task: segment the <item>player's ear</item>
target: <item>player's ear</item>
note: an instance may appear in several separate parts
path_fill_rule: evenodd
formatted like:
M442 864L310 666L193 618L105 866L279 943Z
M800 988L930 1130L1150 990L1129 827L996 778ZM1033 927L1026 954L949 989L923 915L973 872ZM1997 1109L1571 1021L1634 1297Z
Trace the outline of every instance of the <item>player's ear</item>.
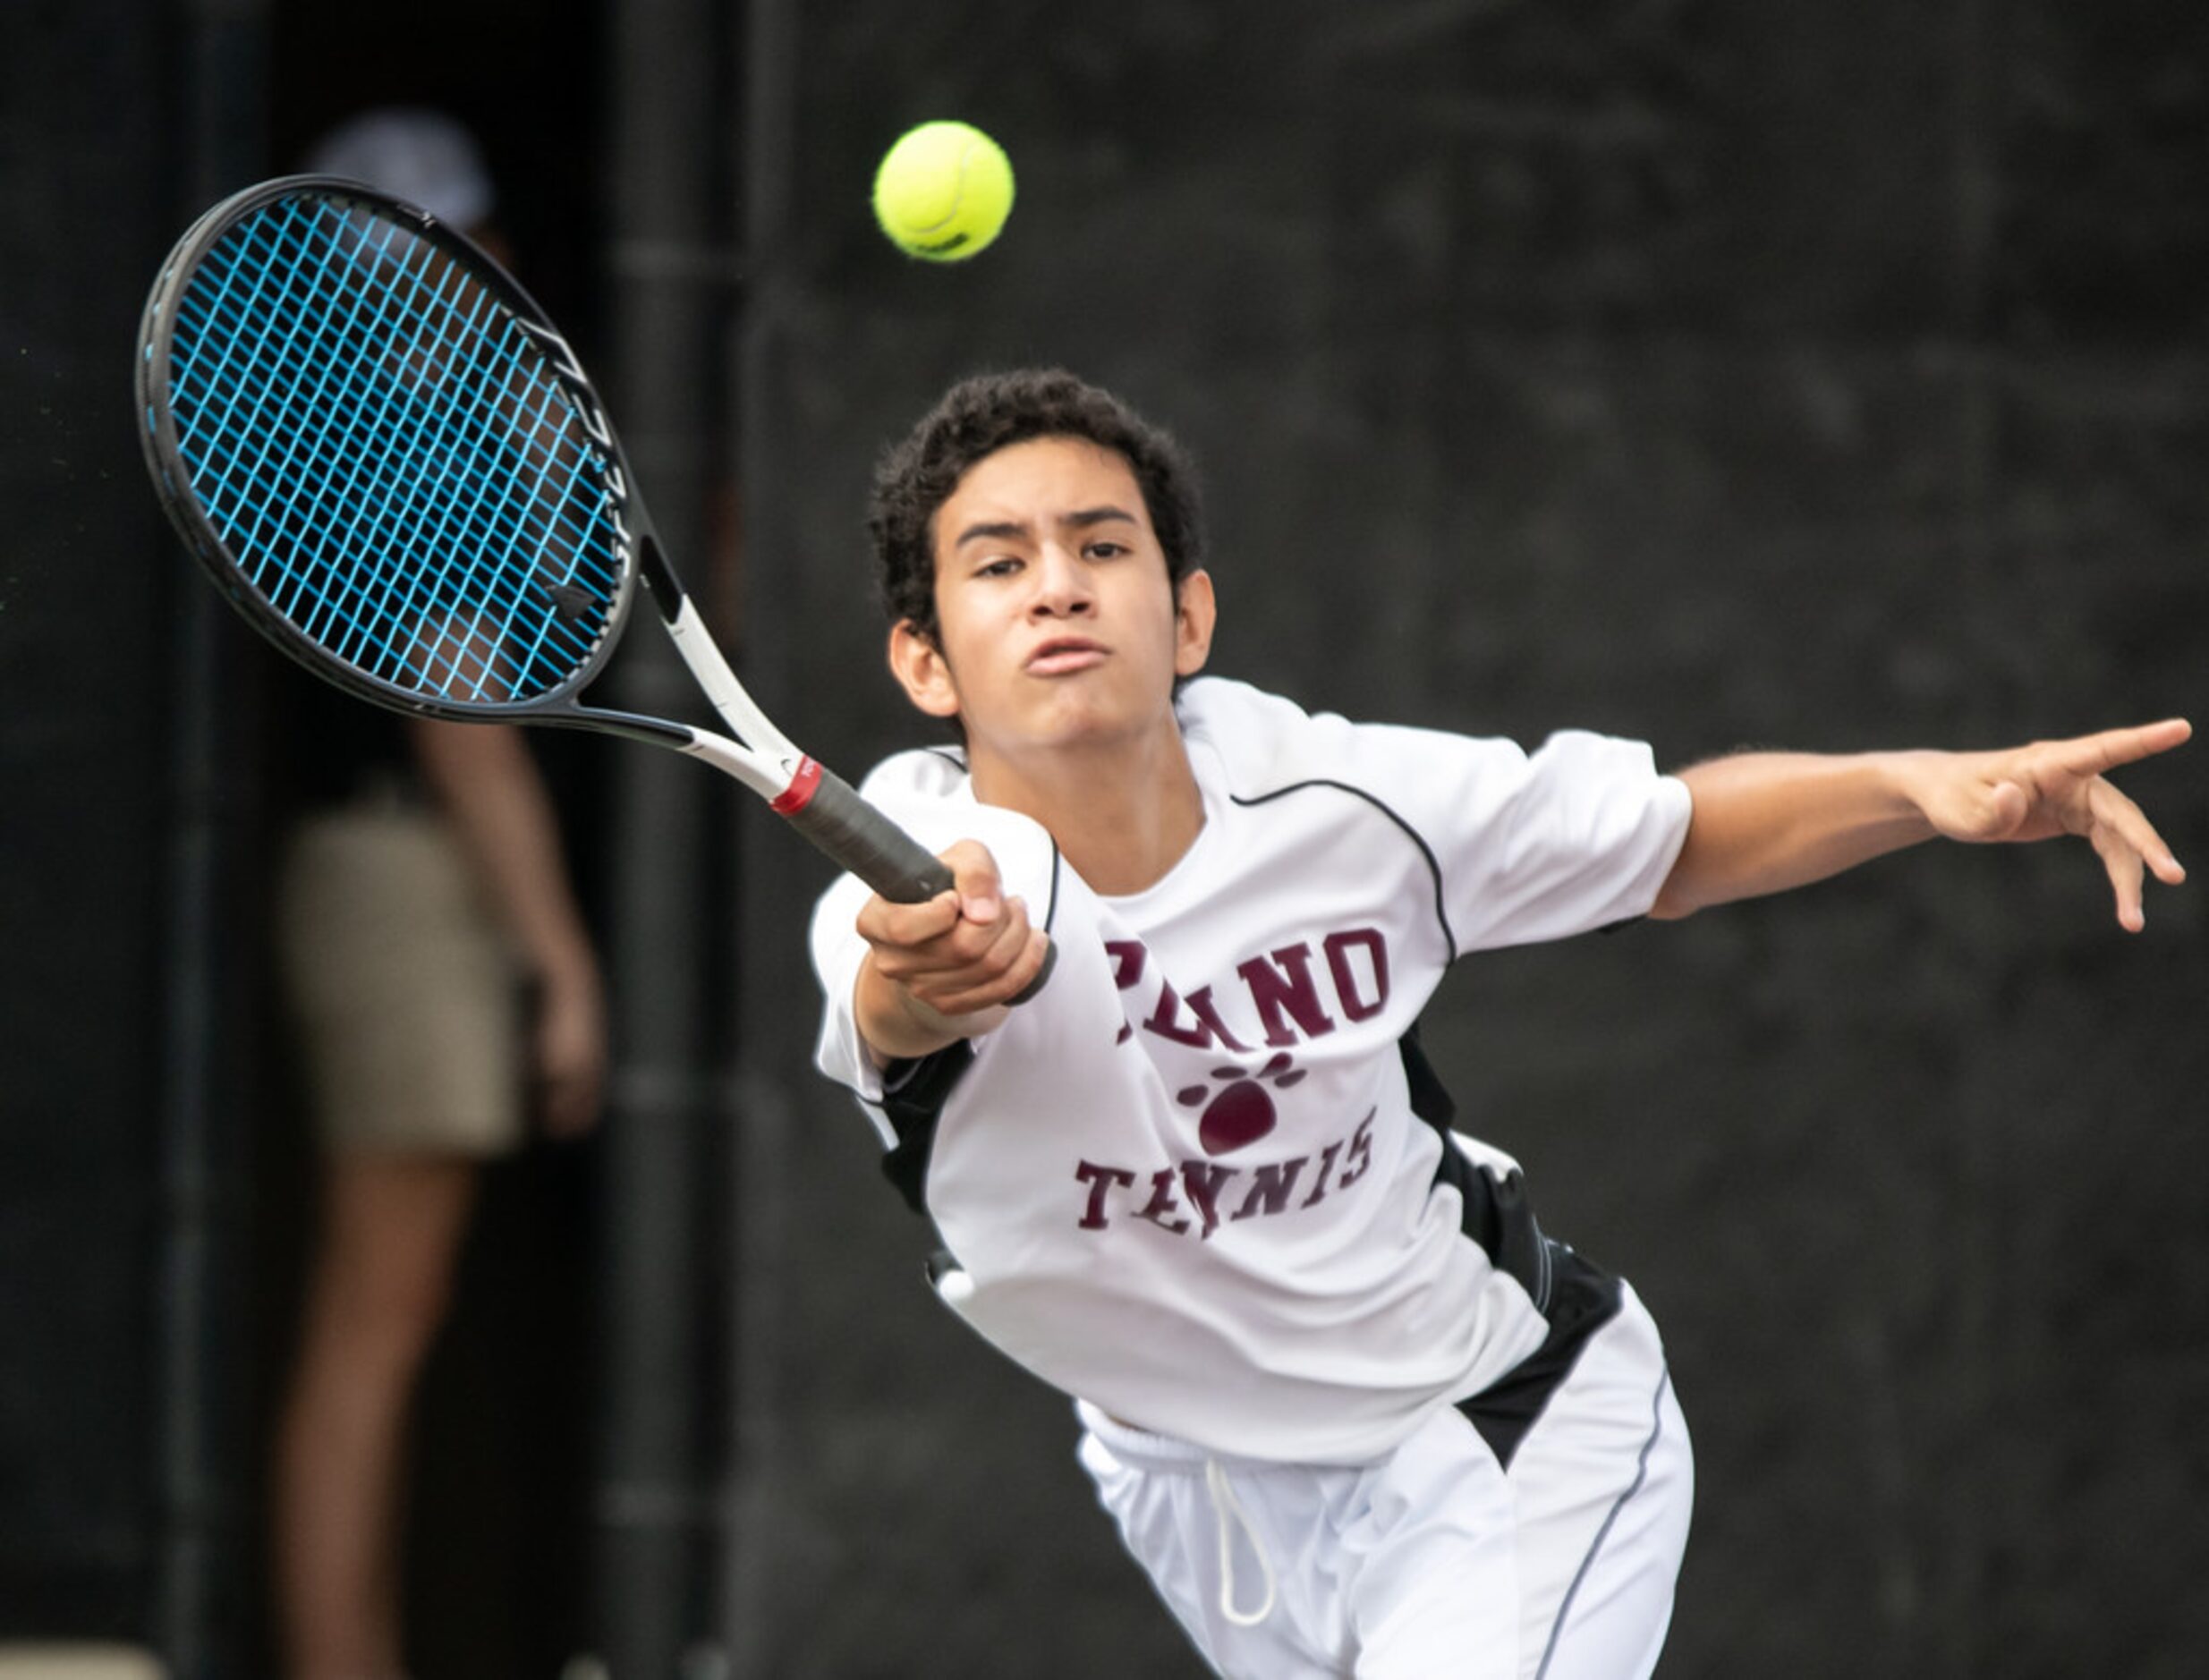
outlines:
M1199 568L1182 578L1177 590L1175 673L1178 677L1193 676L1202 670L1208 658L1218 612L1212 582L1208 573Z
M956 717L961 709L957 692L947 662L934 641L910 619L900 619L888 634L888 664L913 705L926 715L945 718Z

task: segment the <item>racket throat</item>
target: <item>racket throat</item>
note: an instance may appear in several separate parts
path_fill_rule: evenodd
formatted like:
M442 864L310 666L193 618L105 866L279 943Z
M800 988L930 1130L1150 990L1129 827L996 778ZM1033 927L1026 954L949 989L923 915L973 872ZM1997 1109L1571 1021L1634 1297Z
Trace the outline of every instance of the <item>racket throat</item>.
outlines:
M769 801L770 807L777 814L788 817L804 810L812 801L820 787L823 773L821 766L809 756L801 756L788 783L782 792Z
M661 555L657 541L648 535L641 541L638 556L639 571L677 651L724 724L738 739L763 757L783 762L787 776L795 776L806 759L749 697Z
M773 805L790 793L800 770L799 754L787 759L769 758L745 750L742 745L709 732L679 726L679 739L660 738L663 743L736 778L753 793ZM809 793L800 804L811 802Z
M638 573L663 621L672 628L687 606L687 596L670 566L656 537L647 531L637 543Z

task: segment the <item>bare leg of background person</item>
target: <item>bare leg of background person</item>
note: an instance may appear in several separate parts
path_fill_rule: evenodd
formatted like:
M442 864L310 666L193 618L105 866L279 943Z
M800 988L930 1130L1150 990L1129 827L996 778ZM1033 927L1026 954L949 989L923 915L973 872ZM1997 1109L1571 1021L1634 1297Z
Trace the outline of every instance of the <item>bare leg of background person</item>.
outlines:
M398 1558L407 1426L415 1382L448 1305L455 1265L477 1187L477 1167L464 1158L362 1154L336 1157L326 1170L323 1234L307 1301L299 1362L281 1420L275 1481L275 1571L280 1629L288 1680L395 1680L403 1674Z

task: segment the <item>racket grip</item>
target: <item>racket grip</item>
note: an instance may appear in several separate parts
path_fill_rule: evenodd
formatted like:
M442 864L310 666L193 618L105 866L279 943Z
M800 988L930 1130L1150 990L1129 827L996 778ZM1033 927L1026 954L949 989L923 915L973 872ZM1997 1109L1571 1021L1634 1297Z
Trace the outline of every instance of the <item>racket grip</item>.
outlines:
M786 820L820 851L893 903L922 903L954 887L952 871L832 771L821 766L816 784L803 805L786 813Z
M784 813L786 820L820 852L887 898L898 903L921 904L954 887L954 877L944 864L832 771L821 767L817 785L803 807ZM1042 989L1055 965L1058 954L1055 943L1049 946L1039 973L1010 1003L1023 1005Z

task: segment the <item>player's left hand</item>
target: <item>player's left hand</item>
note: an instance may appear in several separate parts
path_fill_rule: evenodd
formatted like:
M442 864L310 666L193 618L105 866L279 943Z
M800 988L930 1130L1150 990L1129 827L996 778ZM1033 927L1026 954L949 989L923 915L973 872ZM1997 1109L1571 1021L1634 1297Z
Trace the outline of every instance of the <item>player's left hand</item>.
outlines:
M2175 748L2191 737L2188 720L2170 721L1990 752L1936 755L1941 762L1917 790L1916 803L1937 833L1969 843L2032 842L2069 834L2086 838L2102 858L2114 893L2118 920L2129 932L2143 929L2142 890L2146 871L2171 887L2183 882L2185 871L2138 806L2105 778L2107 771Z

